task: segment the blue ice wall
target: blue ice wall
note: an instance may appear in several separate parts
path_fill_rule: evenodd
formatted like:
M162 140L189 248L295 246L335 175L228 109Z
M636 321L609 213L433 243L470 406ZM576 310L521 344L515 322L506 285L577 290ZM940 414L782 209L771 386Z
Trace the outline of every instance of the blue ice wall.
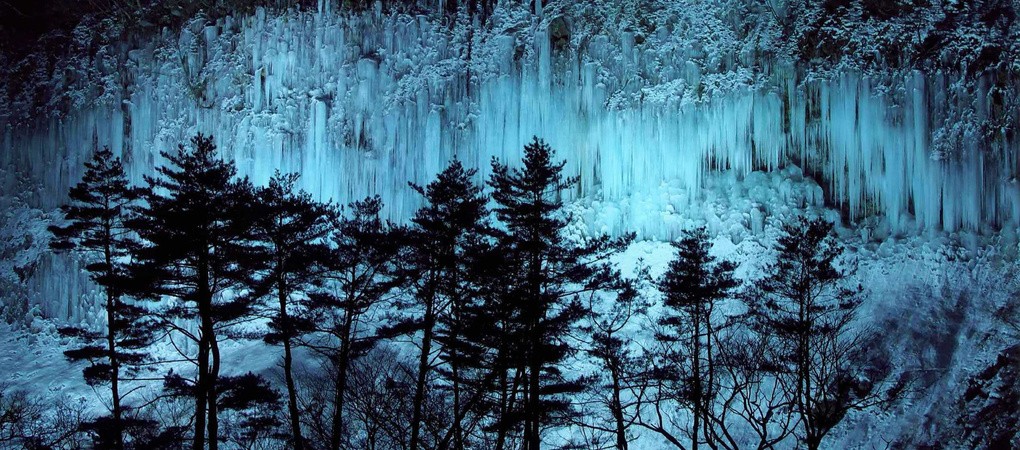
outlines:
M0 109L0 164L25 169L43 186L42 206L57 206L78 178L95 142L124 157L135 182L163 161L158 152L173 149L199 131L213 134L224 155L260 184L277 169L302 173L301 186L321 198L343 203L379 193L388 205L387 214L398 220L408 217L419 202L405 182L425 183L453 157L487 173L490 159L517 160L533 134L546 139L582 180L577 194L613 202L654 191L664 184L680 185L690 198L677 200L679 208L696 198L706 176L724 168L740 175L797 164L816 177L830 203L843 208L849 221L875 215L899 232L949 231L1017 223L1020 201L1015 179L1017 142L965 127L950 99L968 98L948 76L904 71L878 79L847 73L817 79L786 63L753 60L722 60L706 71L703 51L683 46L680 31L637 38L631 31L609 31L583 39L583 45L565 45L557 32L569 23L533 15L498 14L484 27L463 16L443 22L422 16L384 15L377 10L351 16L320 12L257 13L248 17L194 21L184 29L142 39L53 72L54 89L69 106L51 114L18 115L10 104ZM635 214L616 221L612 233L642 228L648 237L669 238L670 231L656 228L654 216ZM68 74L87 69L99 74L85 86ZM988 116L984 101L967 114Z

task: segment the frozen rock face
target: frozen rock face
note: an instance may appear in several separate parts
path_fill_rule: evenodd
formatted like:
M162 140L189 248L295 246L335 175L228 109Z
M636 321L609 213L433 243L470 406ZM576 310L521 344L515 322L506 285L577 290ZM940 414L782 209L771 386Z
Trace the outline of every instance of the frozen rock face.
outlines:
M73 40L83 56L58 61L38 78L51 89L47 103L30 107L11 91L0 108L0 164L24 172L41 185L38 207L49 208L62 203L94 146L107 145L125 160L135 183L164 161L159 152L172 151L196 132L213 134L222 153L257 183L265 183L275 170L301 172L301 186L323 199L344 203L375 194L381 195L393 220L408 218L419 202L406 182L425 183L454 157L487 174L491 157L515 161L532 135L546 139L582 180L576 194L611 204L654 196L663 185L684 198L670 198L670 209L695 206L709 176L723 170L741 177L797 165L822 186L817 200L842 208L848 221L877 216L895 233L966 230L1014 223L1020 214L1020 198L1015 180L1017 144L1004 135L991 139L961 124L958 109L947 103L952 77L910 71L877 79L848 72L833 78L814 79L791 64L764 59L756 49L707 46L692 39L701 29L687 22L660 27L652 33L592 25L550 9L540 12L500 5L484 25L464 14L443 18L382 14L380 10L341 16L326 6L315 12L258 12L252 16L194 20L183 29L145 38L118 39L116 27L103 22L112 37L100 40L80 26ZM603 232L641 230L644 238L668 239L680 228L651 214L620 215ZM978 100L968 114L985 118L991 108ZM979 95L955 92L953 99Z
M214 134L225 155L259 183L277 170L302 172L304 187L321 197L343 202L378 193L384 197L393 218L405 218L417 204L405 181L424 182L453 157L486 170L491 156L513 160L533 134L546 139L582 178L579 195L600 194L611 202L676 180L696 194L706 172L728 168L743 174L797 164L818 177L831 202L844 206L851 220L880 213L899 231L977 229L981 223L1002 224L1017 218L1016 143L957 126L953 105L946 104L950 79L916 72L878 80L849 73L827 80L805 80L799 70L739 54L706 56L705 49L683 45L683 29L662 29L650 36L624 30L571 36L571 18L522 15L517 10L497 10L484 28L461 14L455 23L372 11L351 17L316 12L258 13L250 17L193 21L182 30L130 43L105 44L93 56L56 72L53 103L65 106L58 113L19 116L15 107L0 108L2 162L28 166L45 187L47 202L58 204L94 145L107 145L127 159L136 181L162 161L158 152L173 149L196 131Z

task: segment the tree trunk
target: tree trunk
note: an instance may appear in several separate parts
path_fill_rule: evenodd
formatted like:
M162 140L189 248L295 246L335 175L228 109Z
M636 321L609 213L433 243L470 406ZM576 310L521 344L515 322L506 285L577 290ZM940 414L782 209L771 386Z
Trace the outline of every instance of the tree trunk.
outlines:
M702 408L705 419L705 425L704 434L708 443L711 448L716 449L718 446L716 442L716 434L710 417L714 417L714 411L711 404L715 397L715 368L713 354L713 339L714 333L711 322L711 308L701 312L704 324L706 340L704 347L706 359L705 376L707 383L703 384L703 397ZM724 436L727 430L723 429Z
M810 442L811 429L810 404L810 379L808 366L810 359L809 335L810 331L809 326L806 298L800 305L801 331L798 372L800 391L800 407L808 437Z
M345 316L341 331L341 349L336 362L337 366L337 377L335 381L336 388L334 398L334 403L335 407L331 430L330 450L338 450L341 448L341 440L343 417L344 396L346 388L347 376L350 360L351 337L351 332L353 325L353 318L354 310L351 308L345 312Z
M205 450L206 413L207 399L208 369L209 351L207 341L203 338L199 338L198 371L198 382L196 388L196 394L195 421L193 443L193 450Z
M540 401L541 397L540 392L540 379L542 367L541 359L538 354L542 344L541 336L544 335L538 329L538 321L536 321L532 339L531 352L532 352L528 376L528 389L525 418L525 445L528 450L540 450L541 441L540 437L541 411Z
M623 415L623 409L621 399L621 393L622 389L620 377L620 370L617 364L614 362L611 372L613 385L612 398L612 412L616 426L616 446L617 450L628 450L628 444L626 438L626 428Z
M529 382L529 395L531 399L531 403L529 416L530 424L528 450L540 450L541 442L540 435L541 417L540 396L540 378L541 364L532 365Z
M432 299L426 306L426 312L424 322L423 338L418 370L418 374L413 402L410 444L410 450L418 450L420 429L426 384L429 367L429 358L430 354L435 322L434 309L435 300L433 295Z
M284 364L285 380L288 393L288 406L291 419L291 426L295 450L303 450L303 439L301 435L300 417L298 408L296 387L292 371L292 366L293 358L290 338L286 337L283 342L284 346Z
M495 450L504 450L505 446L507 431L506 419L509 410L508 405L508 395L509 383L507 375L508 370L503 359L506 351L504 342L499 343L505 348L500 348L496 366L492 369L499 372L499 406L498 404L499 416L497 426L497 434Z
M463 445L462 410L460 395L461 396L459 378L459 363L458 359L461 355L452 355L450 362L453 381L453 398L454 402L453 407L454 420L453 427L454 450L463 450ZM453 334L452 342L456 342L457 335Z
M455 345L460 342L459 334L461 323L460 306L463 299L459 292L451 296L449 319L450 326L449 333L449 342L453 343L452 347L446 350L448 355L452 380L453 406L453 416L454 420L452 425L453 443L453 450L463 450L461 390L459 365L461 354ZM455 264L451 274L453 281L450 285L460 287L460 278Z
M111 368L111 377L112 409L114 432L114 440L113 444L115 450L123 450L123 437L122 414L119 389L119 360L116 349L116 297L109 286L105 288L107 300L106 308L107 316L107 334L108 356ZM104 253L108 276L112 275L112 258L110 244L111 240L110 225L107 224L105 230L105 239L106 245Z
M807 446L808 450L817 450L820 448L820 444L823 437L816 434L809 434L805 439Z
M210 293L207 263L203 252L199 259L198 273L199 279L199 285L198 306L201 323L198 342L199 349L198 360L198 380L196 394L195 425L193 443L193 450L205 450L205 439L208 397L210 390L210 374L209 370L210 342L212 338L211 305L211 293Z
M530 260L528 280L530 296L526 301L532 302L529 313L529 321L530 341L528 345L530 352L526 361L528 370L528 386L525 405L525 449L530 450L540 450L540 387L540 377L543 364L541 359L540 352L545 343L545 334L542 329L546 308L542 294L542 261L540 252L534 251L530 256ZM535 204L541 206L542 194L538 193Z
M114 329L115 318L113 302L115 301L108 291L108 303L107 314L109 331L107 336L109 356L111 367L112 412L115 430L114 431L114 448L117 450L123 450L123 437L122 412L119 389L119 360L117 356Z
M283 366L288 397L288 409L290 417L292 437L293 436L294 450L303 450L303 439L301 434L300 417L297 401L297 395L295 382L292 371L293 361L291 337L292 327L287 310L287 290L282 277L278 277L278 286L281 322L284 328L283 344L284 350L284 357Z
M692 353L693 357L692 365L693 381L693 397L694 402L693 413L692 450L698 450L699 446L699 430L701 425L702 407L702 377L700 363L700 326L698 313L694 312L693 319Z
M210 321L210 349L212 360L208 386L209 390L208 397L208 444L209 450L217 450L218 446L218 398L217 394L218 376L220 369L220 354L217 341Z
M812 411L810 367L811 359L811 331L812 326L810 309L813 305L810 296L806 293L802 293L799 303L799 317L800 333L798 345L798 406L804 425L807 445L809 450L817 450L821 441L814 432Z

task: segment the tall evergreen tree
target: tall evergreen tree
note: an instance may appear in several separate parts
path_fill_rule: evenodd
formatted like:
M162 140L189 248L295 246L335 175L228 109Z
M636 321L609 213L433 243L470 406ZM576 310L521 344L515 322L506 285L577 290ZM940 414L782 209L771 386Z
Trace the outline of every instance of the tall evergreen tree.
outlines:
M315 202L307 192L294 190L299 175L277 173L266 186L257 190L254 214L254 239L258 243L261 260L261 274L253 291L256 296L273 298L269 311L271 332L264 339L269 344L282 346L284 351L282 364L287 394L292 437L295 450L302 450L304 446L301 431L296 385L293 369L293 349L297 339L311 328L307 314L298 308L296 296L313 290L321 281L329 252L328 242L336 214L332 205Z
M712 319L719 303L729 297L738 284L733 275L736 265L728 261L717 261L709 252L708 234L703 227L686 233L681 239L673 243L678 255L670 263L658 286L664 297L664 315L659 321L665 330L656 337L664 349L659 356L664 361L658 373L666 392L661 392L657 400L672 400L682 405L690 412L693 419L692 426L686 431L695 450L704 442L712 448L733 448L732 439L719 439L720 435L729 438L724 425L716 414L715 399L719 392L718 378L722 376L720 364L720 351L715 346L720 345L719 324ZM680 441L658 423L653 429L675 444Z
M567 379L557 366L576 349L567 341L567 334L587 312L577 295L610 287L620 278L606 261L610 256L626 247L634 236L615 239L603 236L578 243L564 237L564 231L568 224L563 208L563 193L577 185L577 177L563 177L564 161L555 163L552 148L536 137L525 149L523 167L512 169L496 160L491 163L493 171L489 183L492 188L496 215L506 228L506 248L515 255L509 258L520 262L517 285L510 288L517 295L516 314L522 326L520 359L516 365L522 380L523 406L521 417L525 450L540 449L542 427L554 423L571 409L566 395L581 390L577 380Z
M458 343L460 381L463 391L469 395L461 407L459 418L471 413L478 415L472 422L475 426L463 428L467 436L476 425L480 428L483 445L499 450L507 448L519 433L521 413L520 394L522 390L519 366L524 338L517 293L522 264L508 246L508 241L501 230L491 227L488 232L491 236L482 238L466 248L465 258L470 269L465 273L466 285L470 286L472 299L463 303L460 313L459 344Z
M415 450L420 447L420 433L430 373L435 365L436 352L441 361L445 363L451 386L453 424L450 435L455 449L463 449L464 439L461 411L463 407L461 375L466 343L461 340L462 321L466 302L470 301L469 269L465 253L485 230L486 203L488 199L481 194L481 187L472 181L476 170L466 170L459 161L454 161L426 187L410 184L413 189L425 198L425 205L416 212L407 235L408 246L401 265L401 276L410 285L416 308L414 316L404 319L398 328L421 333L419 363L413 403L410 443L410 449ZM438 353L433 347L439 343Z
M104 289L106 328L101 332L75 327L61 329L61 334L79 337L85 342L83 346L64 352L71 361L89 361L90 365L82 371L88 385L109 385L111 389L111 416L108 428L97 422L93 428L99 428L104 447L118 449L124 449L124 411L121 384L125 376L137 371L137 365L148 359L144 348L151 342L153 329L144 309L125 300L126 266L137 244L130 236L130 230L124 225L130 209L139 197L138 191L129 185L120 158L115 158L107 147L96 151L91 160L85 163L86 170L81 181L69 191L70 203L62 207L67 223L48 227L55 238L50 247L58 251L72 251L80 255L87 263L86 269L93 280Z
M236 169L232 164L217 157L212 138L199 134L191 140L192 148L188 149L182 144L177 153L161 152L171 164L157 168L159 177L146 177L145 204L137 208L137 216L131 222L131 227L146 243L137 252L137 261L131 268L134 289L140 295L156 298L163 296L173 297L176 301L161 313L162 323L177 335L193 341L198 350L196 356L183 351L181 356L197 365L197 379L188 381L194 384L195 408L193 450L216 449L218 445L218 390L221 367L220 343L232 326L250 316L252 303L248 296L224 295L227 290L244 288L252 283L250 262L257 259L253 245L251 211L253 189L249 181L236 179Z
M862 300L860 286L852 286L846 281L847 272L837 267L844 250L834 234L832 224L820 218L786 224L777 244L778 260L760 285L765 297L757 309L761 333L773 336L781 354L776 364L776 376L787 377L793 393L792 403L801 423L803 443L811 450L819 448L823 439L842 419L848 411L865 407L880 400L864 373L867 361L863 356L864 335L851 324Z
M344 440L344 406L351 362L366 353L377 342L377 337L364 329L370 325L364 322L364 316L380 305L398 284L394 275L394 260L398 253L401 240L395 227L380 218L382 202L377 196L349 204L349 211L335 222L323 289L310 293L308 302L317 336L310 336L304 345L328 359L334 378L334 411L330 425L329 449L336 450L342 447Z

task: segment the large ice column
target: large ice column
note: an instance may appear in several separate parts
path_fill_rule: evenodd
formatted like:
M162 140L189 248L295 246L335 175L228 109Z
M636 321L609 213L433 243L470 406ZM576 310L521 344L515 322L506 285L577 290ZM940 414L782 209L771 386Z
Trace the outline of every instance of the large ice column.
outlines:
M934 158L933 131L954 120L945 101L950 84L938 76L915 73L879 83L851 73L829 80L802 81L799 71L777 63L757 73L739 67L723 74L704 73L679 47L641 45L630 32L592 36L578 50L553 41L547 18L501 34L478 29L471 32L421 16L384 16L376 10L352 16L324 13L268 13L264 9L248 17L193 22L179 32L166 31L126 53L129 83L121 104L94 103L53 118L16 121L0 117L0 163L25 167L44 187L40 206L57 206L77 179L94 143L108 145L124 157L135 183L164 161L159 152L172 151L196 132L212 133L224 155L257 183L264 183L275 170L301 172L301 186L321 198L344 203L377 193L383 197L390 218L405 220L420 203L406 182L425 183L454 157L488 175L490 158L515 162L532 136L544 137L568 163L567 171L581 176L580 189L570 195L594 196L623 205L612 232L640 229L644 235L667 238L676 230L625 200L652 195L667 187L677 209L693 202L708 172L727 169L741 176L757 170L771 171L795 163L817 178L830 200L848 212L847 220L879 215L898 233L967 229L1016 222L1020 200L1015 180L1017 143L1002 137L991 154L974 145L973 130L960 131L964 151L949 158Z

